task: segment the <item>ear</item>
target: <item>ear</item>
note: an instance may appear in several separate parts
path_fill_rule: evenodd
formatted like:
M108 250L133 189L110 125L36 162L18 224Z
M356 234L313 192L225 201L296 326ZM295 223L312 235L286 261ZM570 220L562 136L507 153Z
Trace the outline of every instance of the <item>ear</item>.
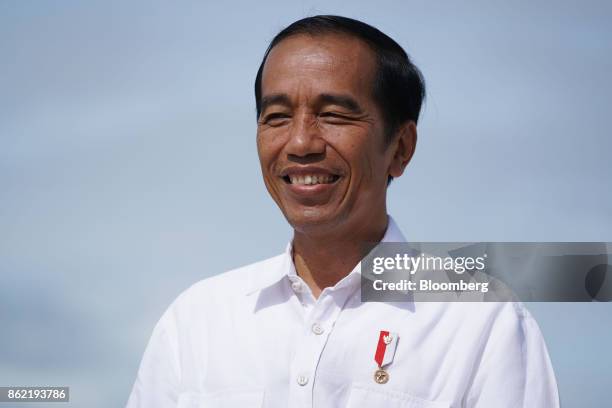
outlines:
M399 177L403 174L404 170L413 156L416 147L417 135L416 125L414 121L408 121L402 125L398 130L399 135L395 139L392 150L393 150L393 154L389 168L389 175L395 178Z

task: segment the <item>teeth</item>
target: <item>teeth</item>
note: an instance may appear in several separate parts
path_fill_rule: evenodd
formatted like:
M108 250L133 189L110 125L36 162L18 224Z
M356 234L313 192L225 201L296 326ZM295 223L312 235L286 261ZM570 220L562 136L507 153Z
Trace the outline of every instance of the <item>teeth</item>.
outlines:
M305 185L328 184L332 182L333 176L329 175L315 174L314 175L296 176L289 176L291 184Z

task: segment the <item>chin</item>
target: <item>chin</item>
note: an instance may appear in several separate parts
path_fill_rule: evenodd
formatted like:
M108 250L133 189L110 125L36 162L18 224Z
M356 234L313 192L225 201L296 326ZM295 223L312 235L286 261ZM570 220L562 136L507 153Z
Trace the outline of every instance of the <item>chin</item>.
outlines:
M317 208L304 208L286 212L286 217L291 226L297 231L306 233L323 232L327 229L336 226L340 220L340 217L336 214Z

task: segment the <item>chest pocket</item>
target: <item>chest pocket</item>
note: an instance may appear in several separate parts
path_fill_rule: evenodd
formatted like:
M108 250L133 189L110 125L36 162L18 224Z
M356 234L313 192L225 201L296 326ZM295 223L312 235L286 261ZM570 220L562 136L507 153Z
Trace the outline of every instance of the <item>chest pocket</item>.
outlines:
M209 393L199 393L189 392L180 394L179 397L177 408L261 408L263 405L263 399L264 395L263 391L251 390L227 390L222 392Z
M446 402L430 401L415 397L409 394L397 391L377 389L373 387L358 384L352 385L346 408L363 408L361 407L375 408L452 408L451 404Z

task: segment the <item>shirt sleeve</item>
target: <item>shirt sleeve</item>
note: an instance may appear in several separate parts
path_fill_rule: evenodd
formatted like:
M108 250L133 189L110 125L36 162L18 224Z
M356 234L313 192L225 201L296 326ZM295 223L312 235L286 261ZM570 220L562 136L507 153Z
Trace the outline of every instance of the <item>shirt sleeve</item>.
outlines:
M180 373L176 325L170 308L162 317L155 327L145 351L126 408L177 408L178 392L180 380Z
M545 343L537 323L528 311L520 304L509 303L505 309L492 324L490 335L485 344L482 355L464 404L465 408L484 408L488 407L507 408L559 408L559 398L555 376Z

